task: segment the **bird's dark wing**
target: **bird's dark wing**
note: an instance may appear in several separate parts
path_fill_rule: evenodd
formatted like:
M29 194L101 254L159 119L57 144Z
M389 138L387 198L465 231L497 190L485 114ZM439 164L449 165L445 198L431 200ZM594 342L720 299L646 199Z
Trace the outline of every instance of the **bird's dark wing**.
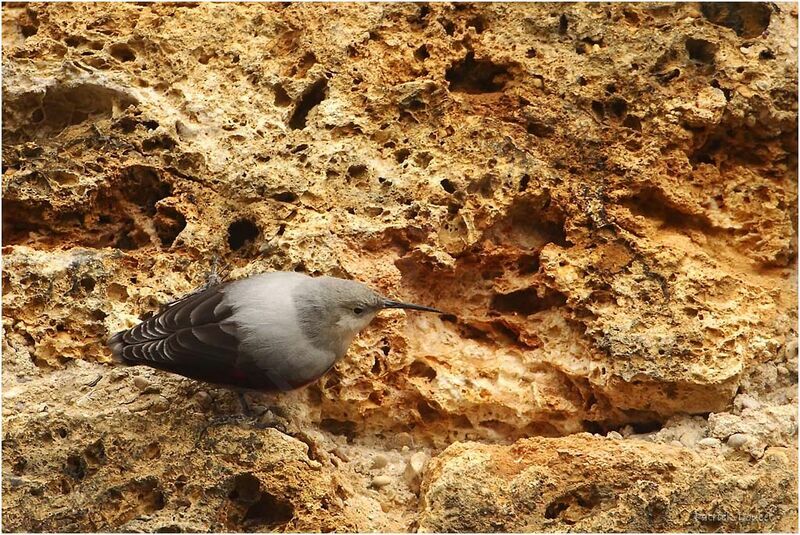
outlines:
M233 318L233 310L224 291L231 282L219 285L191 294L168 305L159 313L127 331L118 332L108 340L115 360L131 365L145 365L206 382L269 391L291 389L292 385L261 368L251 357L240 352L237 322Z
M192 294L169 305L158 314L130 329L113 335L109 343L116 358L130 364L143 364L166 369L183 375L194 376L196 371L220 373L235 367L238 355L238 340L235 324L230 320L234 310L225 302L224 285L220 285Z

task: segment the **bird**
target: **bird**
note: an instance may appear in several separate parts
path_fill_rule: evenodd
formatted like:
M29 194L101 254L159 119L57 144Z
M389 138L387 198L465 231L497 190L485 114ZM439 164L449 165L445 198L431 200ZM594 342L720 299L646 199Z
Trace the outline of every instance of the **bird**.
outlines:
M143 365L204 382L232 387L241 394L242 389L272 392L298 389L316 381L328 372L346 353L354 337L368 325L380 311L387 309L404 309L445 314L435 308L387 299L360 282L327 276L314 277L296 272L268 272L233 281L211 284L163 307L161 311L130 329L116 333L107 340L114 360L125 365Z

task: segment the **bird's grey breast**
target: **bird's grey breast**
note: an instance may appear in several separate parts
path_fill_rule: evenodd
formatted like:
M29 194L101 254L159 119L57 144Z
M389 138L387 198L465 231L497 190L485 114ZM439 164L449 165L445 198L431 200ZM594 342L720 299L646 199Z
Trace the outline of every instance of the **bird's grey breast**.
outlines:
M313 344L301 325L296 303L296 294L307 281L312 280L308 276L292 272L274 272L236 281L226 289L226 297L233 308L232 320L236 325L239 336L239 350L241 355L277 383L285 383L277 386L294 388L312 381L322 375L335 363L336 355Z

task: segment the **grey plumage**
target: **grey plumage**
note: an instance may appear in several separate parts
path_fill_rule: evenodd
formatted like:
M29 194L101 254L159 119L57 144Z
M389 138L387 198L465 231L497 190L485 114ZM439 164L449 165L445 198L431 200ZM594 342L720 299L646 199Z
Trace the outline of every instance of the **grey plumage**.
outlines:
M263 390L287 390L300 387L321 377L345 354L353 338L384 308L404 308L440 312L434 309L386 299L361 283L329 277L314 278L294 272L274 272L213 286L172 303L159 313L129 330L120 332L111 337L109 345L116 360L131 365L146 365L204 381Z

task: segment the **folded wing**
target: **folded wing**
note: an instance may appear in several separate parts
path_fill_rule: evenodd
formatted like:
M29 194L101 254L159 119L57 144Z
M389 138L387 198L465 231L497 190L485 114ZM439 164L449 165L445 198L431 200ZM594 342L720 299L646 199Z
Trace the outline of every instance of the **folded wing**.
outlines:
M196 293L170 304L160 313L146 320L129 330L117 333L108 342L116 359L129 364L142 364L163 369L189 377L225 383L230 382L243 373L239 368L239 344L236 325L231 319L233 311L225 299L224 284Z

